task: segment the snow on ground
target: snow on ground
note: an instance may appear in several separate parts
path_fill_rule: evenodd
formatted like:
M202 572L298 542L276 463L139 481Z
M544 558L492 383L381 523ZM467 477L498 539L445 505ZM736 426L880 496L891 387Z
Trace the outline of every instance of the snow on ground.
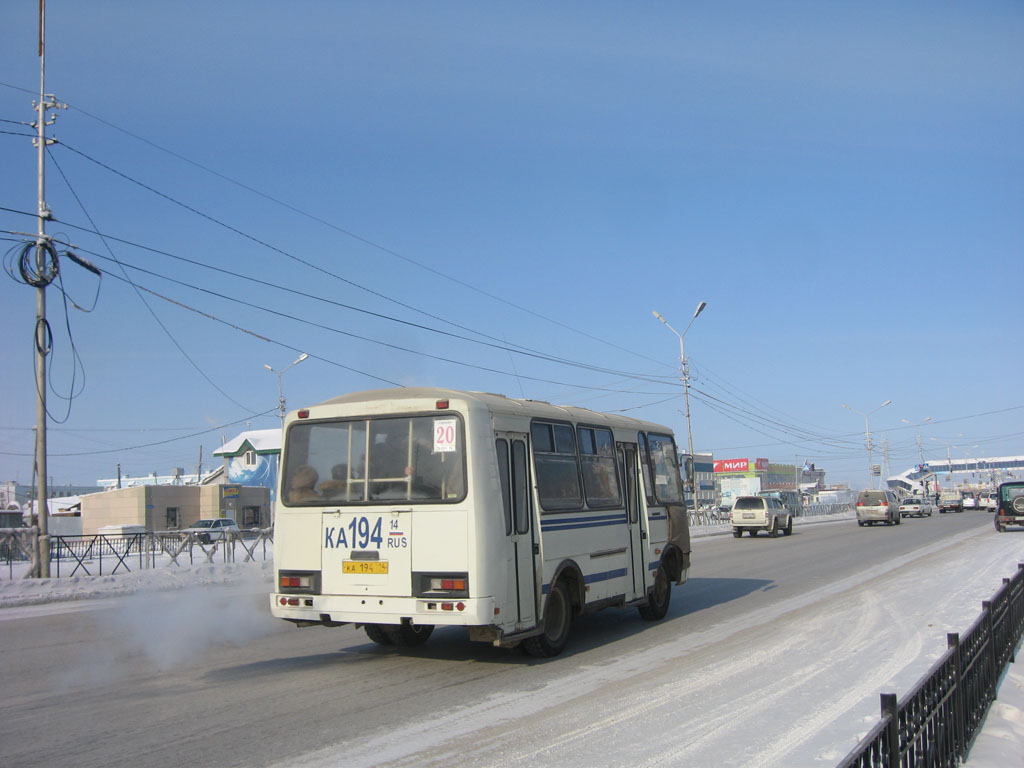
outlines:
M131 572L99 576L77 576L43 579L29 579L18 577L0 579L0 609L13 607L127 596L142 591L162 591L237 583L242 578L258 578L265 581L266 591L270 593L273 581L273 560L269 560L245 563L211 563L179 566L163 565L150 569L137 569L134 564Z
M997 699L992 705L980 734L971 750L967 764L971 768L1019 768L1024 765L1024 667L1018 655L1017 663L1011 664L998 690Z
M736 754L737 766L835 765L877 721L879 692L905 693L944 651L947 631L964 632L1021 556L1019 537L974 535L956 543L931 545L889 562L884 568L838 582L619 660L614 664L574 669L569 687L561 675L539 690L506 693L473 704L473 717L457 712L390 730L386 738L336 746L289 761L289 765L334 766L340 748L354 759L350 766L379 764L406 765L556 766L567 762L612 765L624 739L632 743L630 763L645 766L698 764L703 754ZM271 591L272 561L161 567L109 576L80 576L46 580L0 579L0 620L47 602L46 611L86 609L89 601L155 591L183 590L244 582L247 589ZM1011 665L968 762L971 768L1024 767L1024 669ZM723 661L721 645L747 645L753 635L757 651L742 664ZM728 533L728 524L694 528L694 537ZM796 704L804 709L778 719L777 712ZM768 665L783 674L758 674ZM826 520L801 520L798 524L818 524Z

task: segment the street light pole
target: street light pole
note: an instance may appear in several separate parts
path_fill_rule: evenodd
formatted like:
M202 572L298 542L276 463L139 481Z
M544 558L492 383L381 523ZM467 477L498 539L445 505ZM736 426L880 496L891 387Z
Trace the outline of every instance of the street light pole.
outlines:
M687 424L689 459L688 483L693 497L694 510L697 508L697 489L696 485L694 453L689 400L688 393L689 378L688 361L685 355L684 342L684 336L696 318L707 307L707 302L701 301L697 307L689 323L682 333L675 330L658 311L654 310L652 314L674 333L679 338L680 348L680 358L682 378L684 389L685 415Z
M282 428L283 430L286 411L286 402L283 393L283 386L282 379L283 373L307 359L310 356L306 353L302 353L294 362L284 368L280 371L276 370L269 365L264 365L265 369L276 374L278 378L279 396L279 412Z
M932 417L927 417L918 424L914 424L908 420L901 418L900 420L906 424L914 426L916 435L916 441L919 452L919 462L922 466L924 463L923 454L923 450L920 432L920 426L932 420Z
M865 417L865 426L866 446L868 457L869 477L871 481L871 489L875 488L874 476L872 470L872 443L869 422L869 416L884 407L892 403L889 399L871 411L865 413L851 407L844 403L840 405L845 408Z

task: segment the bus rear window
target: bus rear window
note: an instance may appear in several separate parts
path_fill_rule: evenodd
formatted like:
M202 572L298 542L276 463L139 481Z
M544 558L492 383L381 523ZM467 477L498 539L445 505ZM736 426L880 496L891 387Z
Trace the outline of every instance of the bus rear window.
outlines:
M465 457L462 421L457 414L298 423L292 425L287 433L284 451L285 461L282 479L282 500L286 506L313 506L400 501L443 502L460 501L465 495Z

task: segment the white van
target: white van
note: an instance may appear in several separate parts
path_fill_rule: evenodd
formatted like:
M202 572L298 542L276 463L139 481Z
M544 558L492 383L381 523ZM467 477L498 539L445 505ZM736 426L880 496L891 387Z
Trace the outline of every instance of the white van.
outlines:
M856 504L857 520L860 527L868 524L883 523L887 525L899 525L901 521L899 510L899 502L893 492L888 490L864 490L859 493Z
M785 535L792 534L792 515L779 499L757 496L740 496L735 500L730 514L733 536L739 538L745 530L753 537L761 530L767 531L770 537L776 537L780 531Z

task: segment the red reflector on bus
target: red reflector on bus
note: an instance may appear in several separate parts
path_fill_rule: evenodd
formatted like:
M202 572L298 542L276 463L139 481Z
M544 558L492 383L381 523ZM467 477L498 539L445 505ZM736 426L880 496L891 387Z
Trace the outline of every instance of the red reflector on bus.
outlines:
M301 419L305 419L309 417L309 409L303 409L298 411L297 416Z
M283 597L282 596L279 600L280 605L283 605L281 606L287 605L287 598Z
M454 609L454 605L452 603L448 602L445 602L441 603L441 610L451 611Z
M440 410L449 409L449 402L446 398L446 400L440 400L436 401L436 409Z
M287 602L289 606L298 606L299 604L299 599L297 598L288 598Z
M459 612L464 611L466 607L464 603L460 601L456 606Z

